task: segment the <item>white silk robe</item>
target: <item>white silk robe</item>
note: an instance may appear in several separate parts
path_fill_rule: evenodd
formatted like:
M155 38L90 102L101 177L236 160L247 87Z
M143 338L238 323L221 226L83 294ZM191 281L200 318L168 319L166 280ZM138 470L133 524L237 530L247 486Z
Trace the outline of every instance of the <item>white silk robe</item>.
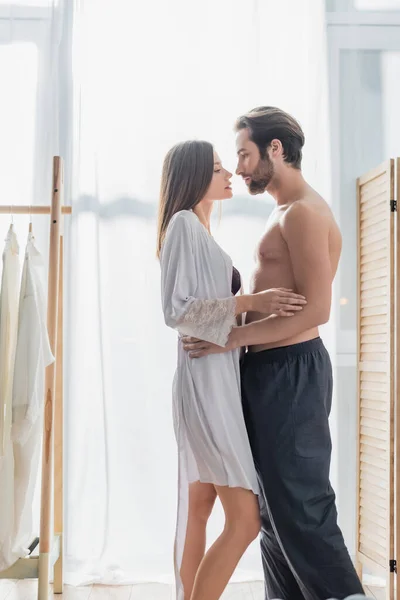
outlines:
M216 354L198 359L191 359L178 342L178 364L173 386L174 427L178 445L179 465L179 488L178 513L175 546L175 567L177 600L184 599L182 584L179 574L186 534L189 484L196 481L222 486L241 487L258 493L258 483L242 411L240 384L239 351ZM178 331L180 335L190 335L222 346L226 345L230 331L236 322L235 311L236 300L231 291L232 277L232 261L211 236L192 211L181 211L174 216L169 225L161 252L162 305L166 324Z

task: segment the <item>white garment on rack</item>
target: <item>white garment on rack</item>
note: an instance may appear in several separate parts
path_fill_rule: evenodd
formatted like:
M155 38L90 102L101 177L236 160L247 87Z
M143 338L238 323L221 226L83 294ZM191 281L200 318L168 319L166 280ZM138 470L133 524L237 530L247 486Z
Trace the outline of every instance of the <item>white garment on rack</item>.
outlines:
M29 436L32 426L43 412L44 376L46 367L51 364L54 360L49 341L46 322L46 302L41 277L43 263L41 255L35 245L34 236L30 232L27 243L22 276L19 309L18 332L14 371L14 380L12 400L12 437L14 441L23 445Z
M18 317L18 301L20 266L18 253L19 249L16 236L11 225L8 232L3 257L3 269L1 285L0 308L0 491L0 570L4 570L13 562L12 547L14 520L14 462L13 447L10 434L11 426L12 388Z
M13 552L16 558L26 555L34 536L33 525L32 505L38 477L42 432L45 379L45 368L55 360L51 351L46 324L46 303L42 278L43 263L41 255L35 245L35 238L30 232L27 243L22 276L19 309L18 335L14 371L14 379L12 405L12 437L14 444L14 484L15 506Z
M17 238L12 225L11 225L6 238L6 242L3 254L3 268L1 285L0 308L0 456L4 454L6 445L11 436L12 390L18 316L18 301L20 277L19 248Z

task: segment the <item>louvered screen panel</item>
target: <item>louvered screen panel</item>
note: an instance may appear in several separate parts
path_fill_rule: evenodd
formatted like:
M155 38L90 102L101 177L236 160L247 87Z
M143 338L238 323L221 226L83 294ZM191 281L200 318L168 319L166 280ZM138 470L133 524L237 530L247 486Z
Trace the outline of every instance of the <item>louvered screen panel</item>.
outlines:
M393 578L389 567L390 561L394 556L394 394L394 238L394 215L391 202L394 198L394 161L389 161L359 179L357 183L358 219L358 412L357 543L357 558L359 562L387 575L387 598L393 598Z
M395 467L394 476L395 514L395 521L394 525L396 548L395 559L398 564L400 557L400 382L400 295L400 232L398 219L397 217L400 206L400 158L396 158L395 178L396 184L395 195L395 199L397 203L397 211L395 214L395 253L396 257L395 266L395 356L395 404L394 408L395 414ZM397 580L395 585L396 593L396 600L400 600L400 585ZM397 566L397 574L400 570Z

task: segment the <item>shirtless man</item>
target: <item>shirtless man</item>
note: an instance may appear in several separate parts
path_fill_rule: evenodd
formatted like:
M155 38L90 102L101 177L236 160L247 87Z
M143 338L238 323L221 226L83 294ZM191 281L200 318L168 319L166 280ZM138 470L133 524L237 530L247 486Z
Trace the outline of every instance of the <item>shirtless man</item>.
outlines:
M307 306L290 318L277 315L267 318L255 312L248 313L245 325L232 330L228 344L223 348L193 339L184 339L184 346L194 358L239 347L249 347L242 363L242 388L244 413L262 492L260 500L262 522L261 545L267 599L310 600L342 599L353 594L363 594L363 588L353 566L337 523L335 496L329 481L331 442L328 420L332 397L332 370L329 356L319 336L318 327L328 321L331 307L331 289L341 253L341 235L330 208L320 195L307 184L302 175L301 163L304 134L295 119L275 107L260 107L239 118L236 124L238 160L237 174L242 175L252 195L268 191L275 199L276 205L257 250L257 264L252 280L252 293L279 287L292 289L306 297Z

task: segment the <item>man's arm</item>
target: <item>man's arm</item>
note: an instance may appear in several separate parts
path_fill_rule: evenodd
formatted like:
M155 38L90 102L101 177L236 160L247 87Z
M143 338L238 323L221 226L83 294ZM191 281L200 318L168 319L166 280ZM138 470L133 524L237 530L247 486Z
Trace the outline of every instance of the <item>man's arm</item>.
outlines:
M329 251L329 232L330 222L328 218L317 213L305 203L298 201L289 208L283 219L281 227L282 234L288 246L296 287L296 291L306 297L307 302L302 311L289 319L279 317L275 318L268 318L233 329L230 335L228 346L232 347L247 346L277 342L286 339L323 324L329 320L331 302L332 272Z

